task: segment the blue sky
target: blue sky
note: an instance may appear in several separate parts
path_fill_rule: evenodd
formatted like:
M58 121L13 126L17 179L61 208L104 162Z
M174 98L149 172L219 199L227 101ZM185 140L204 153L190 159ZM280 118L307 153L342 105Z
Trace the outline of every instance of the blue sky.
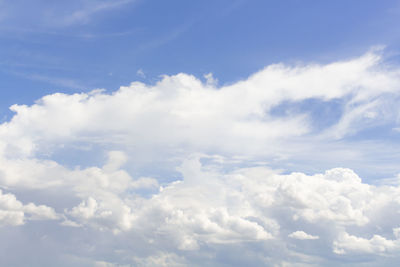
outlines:
M119 1L102 9L100 1L72 1L50 4L46 1L31 3L24 1L3 1L0 32L1 48L1 89L6 96L1 99L2 114L9 105L16 103L29 103L45 94L56 92L77 92L100 88L112 91L137 79L153 82L162 74L190 73L199 77L211 71L223 85L242 79L271 63L284 62L328 62L334 59L360 55L374 45L386 45L395 60L400 42L397 28L400 7L397 1L301 1L217 1ZM81 9L84 15L73 17L73 13ZM147 78L135 75L140 68Z
M14 1L0 0L0 241L0 266L367 266L397 266L400 253L400 168L398 164L400 157L400 1L223 0L205 1L128 0Z

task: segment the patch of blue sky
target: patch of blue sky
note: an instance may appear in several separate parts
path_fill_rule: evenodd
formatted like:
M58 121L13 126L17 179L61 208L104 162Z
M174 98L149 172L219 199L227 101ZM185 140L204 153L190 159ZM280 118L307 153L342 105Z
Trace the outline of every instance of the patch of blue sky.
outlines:
M102 87L112 91L137 79L135 72L142 68L149 80L157 79L160 74L190 73L199 77L212 71L222 84L228 83L244 78L271 63L307 61L324 62L361 54L371 46L383 44L396 51L400 41L395 33L398 22L398 5L396 1L387 1L379 4L375 1L332 1L325 3L318 1L219 1L118 1L120 5L104 6L105 1L76 1L72 3L48 6L48 1L36 1L35 5L21 1L10 4L0 26L1 51L0 55L1 69L4 76L0 83L2 88L11 83L18 89L3 91L9 97L27 94L32 100L50 92L67 90L82 91ZM83 87L72 86L64 80L72 80ZM35 77L48 77L48 79L35 79ZM26 87L26 79L31 83ZM6 102L1 109L7 108Z
M298 114L306 114L310 117L311 126L316 133L320 131L336 124L342 117L346 102L344 99L334 99L329 101L325 101L320 99L315 98L311 98L300 101L294 102L290 101L286 101L274 107L270 110L269 114L275 117L289 117Z

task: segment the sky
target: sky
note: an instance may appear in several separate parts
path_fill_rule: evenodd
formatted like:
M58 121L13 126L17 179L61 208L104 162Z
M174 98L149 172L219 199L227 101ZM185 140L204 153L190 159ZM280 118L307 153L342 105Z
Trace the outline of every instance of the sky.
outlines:
M400 2L371 0L338 1L296 0L204 0L200 1L164 0L92 0L46 1L0 0L0 266L363 266L397 266L400 259L400 80Z

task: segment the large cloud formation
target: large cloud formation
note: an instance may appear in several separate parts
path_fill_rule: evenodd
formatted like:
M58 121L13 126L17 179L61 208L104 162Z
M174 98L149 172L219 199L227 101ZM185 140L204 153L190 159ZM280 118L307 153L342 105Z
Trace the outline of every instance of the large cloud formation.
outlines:
M11 120L0 125L0 232L6 241L0 242L0 249L7 252L0 259L2 265L25 266L28 261L31 266L242 266L333 265L349 263L381 265L396 265L400 248L400 187L397 179L387 179L382 182L365 182L347 165L377 171L384 167L395 177L397 156L384 153L394 151L399 117L397 109L400 90L400 69L385 63L376 51L358 58L324 65L313 64L297 66L271 65L242 81L219 87L210 74L204 82L190 75L165 76L153 86L135 82L110 94L100 90L78 94L54 94L45 96L31 106L15 105L10 108L16 113ZM372 155L367 152L378 147L385 150ZM309 169L320 170L313 174L303 173ZM392 136L383 143L383 134ZM327 165L336 167L322 170Z

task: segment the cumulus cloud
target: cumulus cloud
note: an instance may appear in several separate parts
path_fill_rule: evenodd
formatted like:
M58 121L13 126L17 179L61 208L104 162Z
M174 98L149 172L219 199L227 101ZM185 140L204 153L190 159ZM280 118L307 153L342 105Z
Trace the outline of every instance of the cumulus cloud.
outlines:
M303 231L297 231L295 232L294 232L288 235L290 237L295 239L306 240L312 240L319 239L319 237L317 236L312 235L308 234Z
M400 241L397 239L393 240L389 240L384 237L380 235L373 235L370 239L354 236L344 232L339 237L334 243L334 252L338 254L343 254L351 252L359 253L380 254L395 253L399 251Z
M393 215L400 212L400 186L395 183L377 185L360 178L354 171L337 163L341 159L362 158L362 153L353 137L375 127L396 125L398 116L395 106L400 92L399 70L385 64L377 53L370 52L360 58L323 65L314 64L298 66L271 65L242 81L219 87L211 74L206 75L206 83L188 74L165 76L153 86L137 82L111 93L100 90L78 94L54 94L45 96L32 105L13 105L10 109L16 113L11 120L0 125L0 186L9 193L0 193L0 229L17 226L42 232L39 244L52 244L57 254L71 264L109 266L115 265L166 266L281 265L293 263L331 265L348 260L355 255L362 255L353 261L394 262L399 251L400 219ZM312 165L319 157L332 167L317 172L289 171L282 162L295 164L300 158ZM46 230L41 229L41 224L52 225ZM332 112L322 112L330 104ZM330 123L318 124L323 119ZM343 147L336 146L340 141Z
M205 84L191 75L181 73L174 76L166 76L154 85L147 85L139 82L135 82L110 94L98 90L88 94L56 94L45 96L31 106L15 105L10 108L16 114L10 122L0 126L1 152L10 155L27 155L47 149L49 154L55 149L54 145L76 142L95 145L108 144L125 146L136 152L135 157L141 159L150 158L152 162L156 156L183 150L189 154L198 152L240 156L269 155L275 157L283 156L287 157L302 149L299 139L312 145L306 137L313 136L315 142L333 141L385 123L397 122L397 115L392 109L397 102L399 77L397 69L388 69L381 66L380 58L377 54L369 53L362 57L348 61L338 62L326 65L310 65L290 67L280 64L269 66L245 80L226 86L216 88L214 84L209 82ZM320 108L332 101L340 101L334 112L341 114L334 120L329 113L320 119L333 122L320 130L314 123ZM314 100L314 105L306 105L308 100Z
M329 253L343 256L364 254L368 255L393 256L399 251L398 240L398 229L400 222L395 216L389 222L386 218L400 209L399 195L400 190L399 186L375 186L364 183L352 170L338 168L329 170L322 174L308 175L301 173L281 174L265 167L241 168L227 172L222 170L219 163L202 165L199 157L193 157L184 161L180 169L184 180L166 185L147 198L130 190L136 190L136 185L131 189L126 185L126 191L115 191L96 185L90 190L84 189L71 192L71 196L77 196L83 200L76 205L63 211L64 221L61 226L88 227L101 232L111 231L113 243L122 238L118 255L125 257L134 253L126 242L131 239L145 250L145 255L135 255L131 262L147 262L161 253L190 262L197 260L193 253L198 253L207 259L216 253L221 256L227 253L223 248L229 246L233 251L239 247L247 251L254 251L258 264L278 263L285 259L299 260L311 263L315 258L306 260L296 254L307 254L310 249L324 254ZM270 253L274 247L284 247L288 245L292 248L274 257L267 259L261 257L262 253ZM304 248L294 245L297 239L313 239L316 244ZM29 210L20 208L16 210Z
M14 194L8 193L4 194L0 189L0 226L12 225L13 226L22 225L28 220L55 220L59 217L54 210L54 209L45 205L35 205L34 203L30 203L26 205L19 201L17 199Z

